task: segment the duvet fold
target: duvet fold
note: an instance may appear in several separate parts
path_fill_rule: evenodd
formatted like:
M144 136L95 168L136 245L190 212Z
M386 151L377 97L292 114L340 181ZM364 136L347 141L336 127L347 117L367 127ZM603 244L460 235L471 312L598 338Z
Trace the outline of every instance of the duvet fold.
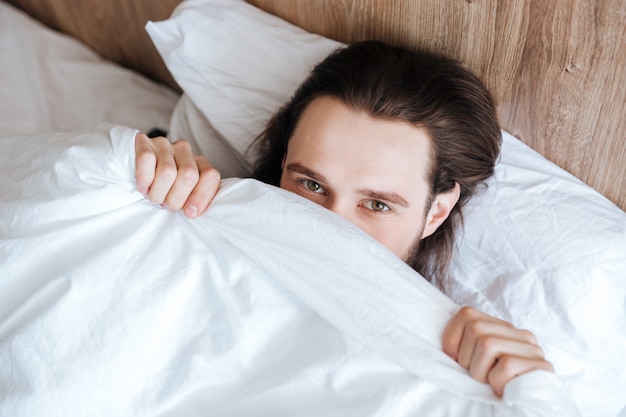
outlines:
M0 139L0 338L0 415L5 416L411 416L579 416L568 393L554 374L538 371L520 376L507 385L503 399L494 397L489 386L478 382L440 350L441 332L458 307L373 239L330 212L291 193L253 180L227 179L207 213L194 221L156 206L135 189L134 177L134 130L118 126L108 126L94 132Z

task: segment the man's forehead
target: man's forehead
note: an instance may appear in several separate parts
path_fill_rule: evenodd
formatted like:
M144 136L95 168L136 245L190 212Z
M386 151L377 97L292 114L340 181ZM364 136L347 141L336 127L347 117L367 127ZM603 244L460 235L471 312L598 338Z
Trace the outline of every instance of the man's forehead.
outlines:
M429 172L431 149L430 139L427 130L399 120L376 118L364 112L355 110L336 99L325 97L319 97L309 104L301 117L288 146L288 152L294 159L290 162L298 162L321 173L335 170L350 172L355 180L360 177L371 176L384 183L427 178Z
M310 168L321 165L325 167L324 171L335 169L340 170L351 171L355 176L366 175L378 178L383 182L395 182L402 178L426 178L430 170L430 151L429 146L408 146L407 142L389 141L382 139L378 141L350 142L333 141L320 136L312 136L308 137L294 137L288 148L288 154L292 160Z

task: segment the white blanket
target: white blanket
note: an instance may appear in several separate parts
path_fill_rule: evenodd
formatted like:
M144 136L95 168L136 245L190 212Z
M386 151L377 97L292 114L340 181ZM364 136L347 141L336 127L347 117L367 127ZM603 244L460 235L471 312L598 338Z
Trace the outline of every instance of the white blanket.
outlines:
M489 386L476 381L440 350L441 331L458 307L375 241L333 214L290 193L252 180L227 180L207 214L194 221L155 206L134 189L134 130L115 127L98 133L0 139L0 416L357 416L578 416L578 411L556 375L540 371L524 374L507 385L503 399L495 398Z

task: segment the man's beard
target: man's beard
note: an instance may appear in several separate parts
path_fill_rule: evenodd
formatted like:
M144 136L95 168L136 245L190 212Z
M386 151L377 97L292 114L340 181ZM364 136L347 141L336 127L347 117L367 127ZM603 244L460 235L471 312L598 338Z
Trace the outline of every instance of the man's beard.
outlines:
M406 251L402 255L400 258L407 264L413 268L415 268L415 264L421 243L424 230L426 226L426 220L432 204L432 200L429 196L422 218L422 223L421 228L417 234L414 240Z

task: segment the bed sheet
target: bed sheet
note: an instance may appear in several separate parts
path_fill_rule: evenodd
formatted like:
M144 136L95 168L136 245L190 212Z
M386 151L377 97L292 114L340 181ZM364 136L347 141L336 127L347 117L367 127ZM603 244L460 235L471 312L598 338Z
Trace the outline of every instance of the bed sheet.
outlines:
M410 416L579 416L567 391L555 374L535 370L508 383L502 400L495 397L488 386L471 379L466 372L440 350L441 331L458 307L377 242L334 214L289 192L252 180L227 179L208 212L196 221L155 206L136 190L134 182L134 129L115 127L90 134L60 134L0 139L7 152L0 155L0 295L0 416L133 416L215 415L226 416Z
M455 243L458 249L453 258L449 278L439 284L447 295L461 305L469 305L533 332L585 417L614 417L626 413L626 232L626 213L604 197L504 131L502 153L494 175L464 209L464 225L456 232ZM340 44L306 31L243 1L229 0L194 0L181 3L169 19L162 22L149 22L146 28L170 71L185 93L173 116L170 131L195 142L196 148L212 161L212 155L232 153L232 157L252 163L256 156L247 150L251 140L305 78L310 68ZM243 163L238 176L247 172Z
M0 94L0 134L29 134L58 131L90 131L102 121L136 127L146 133L153 128L167 129L178 95L170 89L155 83L136 73L104 60L78 40L51 30L12 6L0 1Z

